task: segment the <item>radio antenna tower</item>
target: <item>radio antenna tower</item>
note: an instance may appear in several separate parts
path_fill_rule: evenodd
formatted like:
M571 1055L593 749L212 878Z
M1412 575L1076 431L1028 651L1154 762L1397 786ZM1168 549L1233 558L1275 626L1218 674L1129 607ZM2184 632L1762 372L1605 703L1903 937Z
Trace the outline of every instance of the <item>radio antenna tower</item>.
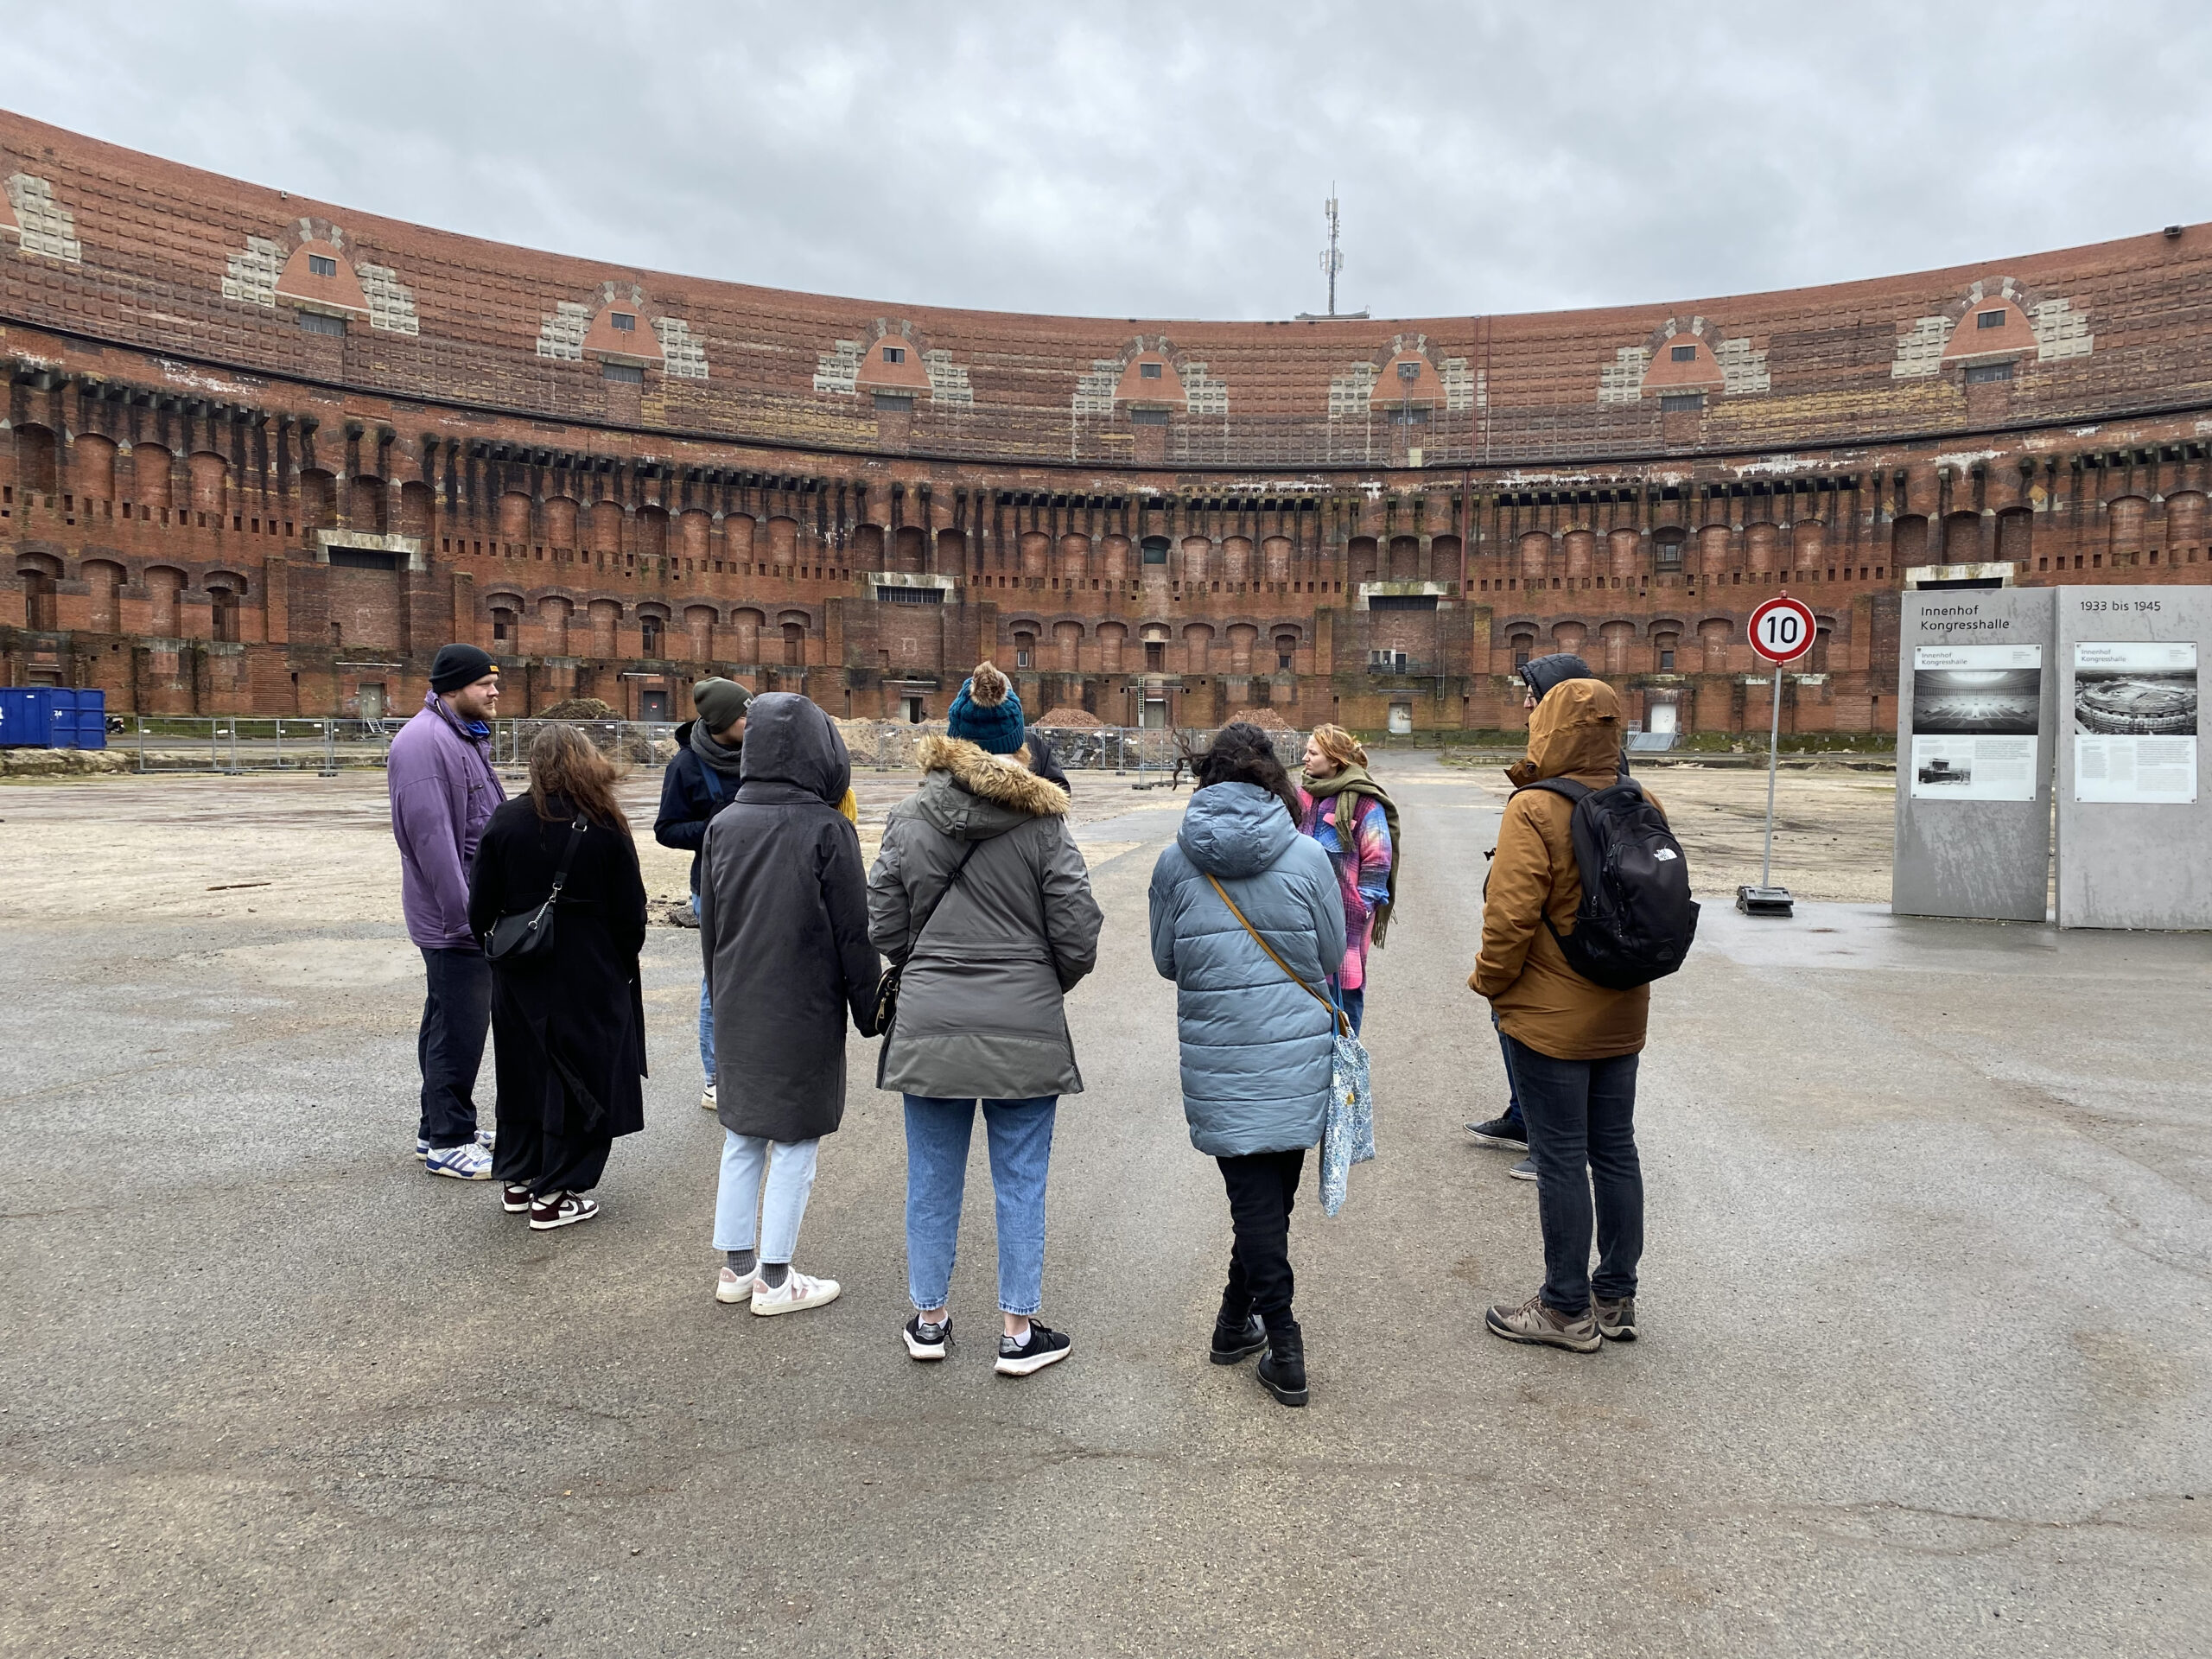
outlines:
M1319 259L1327 281L1327 311L1321 315L1302 313L1297 314L1297 321L1362 320L1368 316L1366 309L1340 314L1337 308L1337 276L1344 268L1344 257L1339 247L1339 206L1332 181L1331 195L1325 203L1325 213L1328 227L1328 245Z
M1344 269L1344 258L1339 248L1339 206L1332 181L1331 196L1326 201L1325 210L1328 228L1328 246L1320 257L1320 264L1327 280L1327 316L1333 318L1337 315L1336 295L1337 276Z

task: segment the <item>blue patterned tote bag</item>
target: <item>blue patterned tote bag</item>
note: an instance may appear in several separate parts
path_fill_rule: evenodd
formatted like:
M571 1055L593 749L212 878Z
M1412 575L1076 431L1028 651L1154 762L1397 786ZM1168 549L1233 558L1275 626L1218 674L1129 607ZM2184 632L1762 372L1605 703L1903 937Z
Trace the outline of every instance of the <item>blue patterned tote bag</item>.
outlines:
M1351 1028L1350 1018L1338 1005L1303 981L1243 916L1220 882L1210 874L1206 878L1235 918L1283 973L1330 1011L1335 1032L1332 1065L1331 1094L1325 1121L1320 1166L1321 1200L1325 1215L1332 1218L1340 1210L1347 1192L1350 1166L1376 1158L1369 1056Z

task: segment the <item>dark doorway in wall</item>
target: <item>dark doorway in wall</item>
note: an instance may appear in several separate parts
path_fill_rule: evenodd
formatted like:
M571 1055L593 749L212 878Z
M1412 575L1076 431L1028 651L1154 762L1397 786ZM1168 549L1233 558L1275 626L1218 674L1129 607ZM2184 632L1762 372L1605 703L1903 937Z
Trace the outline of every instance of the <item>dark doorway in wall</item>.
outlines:
M639 701L639 719L647 721L666 721L669 718L670 696L666 690L641 690Z

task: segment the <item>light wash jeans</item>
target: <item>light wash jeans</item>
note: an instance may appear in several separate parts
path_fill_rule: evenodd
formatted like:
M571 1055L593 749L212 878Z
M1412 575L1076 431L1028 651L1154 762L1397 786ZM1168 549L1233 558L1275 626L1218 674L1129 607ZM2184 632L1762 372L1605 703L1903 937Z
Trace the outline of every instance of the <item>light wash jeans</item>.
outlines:
M745 1136L726 1129L717 1198L714 1244L718 1251L754 1249L764 1263L788 1264L793 1260L796 1241L816 1174L819 1139L780 1144L760 1137Z
M710 976L702 972L699 1004L699 1047L706 1084L711 1087L716 1081L715 1041L710 996ZM695 893L690 895L691 910L696 920L699 914L699 896Z
M999 1303L1002 1313L1024 1319L1039 1311L1044 1256L1046 1192L1057 1096L1022 1099L982 1099L995 1202ZM944 1307L950 1294L976 1100L907 1096L903 1096L909 1161L906 1217L911 1300L918 1312Z

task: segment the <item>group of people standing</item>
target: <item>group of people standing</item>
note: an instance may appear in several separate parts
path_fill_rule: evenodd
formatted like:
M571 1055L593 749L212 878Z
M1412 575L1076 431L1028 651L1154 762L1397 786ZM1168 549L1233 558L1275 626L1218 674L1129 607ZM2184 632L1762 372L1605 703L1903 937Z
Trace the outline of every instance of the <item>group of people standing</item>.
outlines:
M826 1305L842 1287L794 1264L823 1139L842 1123L848 1031L878 1038L877 1087L901 1095L907 1154L907 1352L917 1362L942 1362L953 1348L951 1283L969 1146L980 1111L989 1153L998 1250L996 1370L1022 1377L1068 1357L1072 1339L1042 1319L1047 1175L1059 1099L1084 1090L1063 999L1095 967L1103 918L1068 822L1068 785L1003 673L986 661L961 686L944 734L920 741L921 785L891 810L873 869L863 866L848 754L834 722L807 698L703 680L664 777L656 837L693 855L691 887L704 963L698 1021L703 1096L724 1129L715 1220L715 1298L766 1317ZM393 742L390 782L410 931L427 963L417 1154L433 1175L500 1181L503 1207L541 1231L590 1220L612 1140L642 1127L644 883L611 764L576 728L549 723L531 746L527 795L507 802L486 753L498 672L485 652L457 645L439 652L423 709ZM1338 1029L1363 1024L1370 951L1388 936L1402 853L1398 811L1350 732L1318 727L1294 780L1262 728L1227 725L1197 763L1198 789L1149 886L1150 943L1157 971L1177 984L1182 1094L1192 1144L1220 1166L1235 1237L1208 1356L1225 1366L1258 1355L1260 1382L1287 1406L1309 1398L1288 1249L1289 1221L1307 1152L1322 1139ZM1473 988L1490 999L1539 1169L1548 1273L1539 1295L1489 1316L1498 1335L1567 1346L1630 1335L1642 1205L1629 1113L1642 1004L1578 1009L1541 922L1571 921L1579 895L1563 800L1520 811L1510 804ZM1579 690L1546 699L1532 719L1529 765L1590 773L1620 733L1611 691L1586 674ZM500 1135L478 1128L472 1093L486 1026L496 1034ZM1587 1155L1599 1180L1597 1302L1590 1304ZM1571 1188L1581 1192L1581 1305L1575 1301ZM543 928L543 949L512 950L499 941Z

